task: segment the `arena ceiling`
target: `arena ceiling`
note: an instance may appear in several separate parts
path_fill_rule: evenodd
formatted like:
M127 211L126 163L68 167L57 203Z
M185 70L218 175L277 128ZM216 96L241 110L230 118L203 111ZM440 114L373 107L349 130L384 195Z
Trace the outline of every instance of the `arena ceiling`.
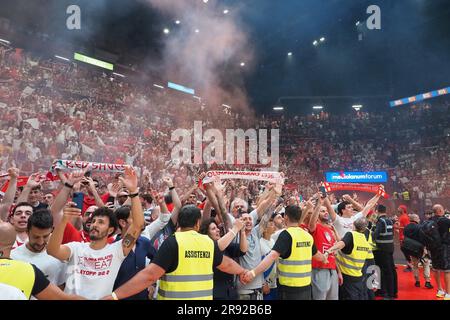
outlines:
M213 66L221 86L225 88L235 85L245 88L252 106L259 111L270 112L275 104L282 104L291 110L310 110L311 104L332 102L335 108L344 110L352 101L378 107L392 98L398 98L448 86L450 70L450 6L449 0L380 0L376 1L356 0L214 0L94 0L3 0L0 15L14 28L14 32L7 34L14 45L36 50L76 50L95 55L99 54L118 64L151 73L158 73L160 61L167 60L166 51L172 37L186 35L184 28L190 28L190 35L198 24L197 36L204 39L214 28L214 23L222 21L224 27L231 27L224 37L244 37L245 43L235 47L233 52L219 57ZM68 15L65 10L74 3L81 8L81 30L68 30L65 26ZM368 30L365 23L370 15L366 13L368 6L377 4L381 10L381 30ZM189 75L184 75L184 79L176 79L188 85L200 79L189 79ZM307 99L279 99L287 97L319 96L323 98ZM329 96L349 96L345 99L327 100ZM173 7L164 7L168 3L173 3Z

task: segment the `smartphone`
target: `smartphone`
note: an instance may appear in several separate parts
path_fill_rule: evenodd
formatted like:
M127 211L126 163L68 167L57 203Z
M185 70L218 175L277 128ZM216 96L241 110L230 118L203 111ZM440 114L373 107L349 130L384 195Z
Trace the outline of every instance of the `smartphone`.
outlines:
M321 186L320 185L319 190L322 194L322 198L324 198L328 195L327 194L326 190L324 186Z
M76 202L76 207L81 210L83 209L83 206L84 194L80 192L77 192L73 194L72 200L75 204Z

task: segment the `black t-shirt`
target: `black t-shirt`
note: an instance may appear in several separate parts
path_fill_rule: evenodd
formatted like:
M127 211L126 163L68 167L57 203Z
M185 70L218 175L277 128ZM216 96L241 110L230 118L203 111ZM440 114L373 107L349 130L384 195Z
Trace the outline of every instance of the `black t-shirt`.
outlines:
M348 255L353 251L354 246L353 235L351 232L347 232L341 240L344 242L345 246L342 250L341 248L341 252Z
M291 254L292 242L292 238L288 231L284 229L280 234L273 248L271 249L279 253L281 258L283 259L287 259ZM312 256L313 256L317 253L317 249L314 243L312 245Z
M32 266L34 270L35 276L35 280L31 293L34 297L37 293L38 294L48 287L50 283L49 281L42 271L32 264Z
M420 242L424 242L423 236L421 235L420 230L421 230L420 225L415 222L412 222L406 226L404 230L404 236L409 238Z
M440 235L442 240L446 243L448 243L450 240L449 234L450 230L450 219L446 218L445 216L441 216L441 217L436 216L432 218L436 223L437 223Z
M157 253L156 257L152 262L159 266L163 269L168 273L175 271L178 266L178 244L176 240L175 235L171 235L164 241ZM223 258L223 254L220 250L218 246L217 241L214 241L214 247L213 268L218 267L222 262Z

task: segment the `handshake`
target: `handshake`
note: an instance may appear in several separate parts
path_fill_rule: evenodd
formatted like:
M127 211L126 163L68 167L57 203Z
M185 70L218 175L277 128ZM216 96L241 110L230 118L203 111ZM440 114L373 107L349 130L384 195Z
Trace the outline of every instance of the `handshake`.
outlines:
M245 285L251 282L256 276L254 270L243 270L245 271L240 274L239 275L239 279L241 283Z

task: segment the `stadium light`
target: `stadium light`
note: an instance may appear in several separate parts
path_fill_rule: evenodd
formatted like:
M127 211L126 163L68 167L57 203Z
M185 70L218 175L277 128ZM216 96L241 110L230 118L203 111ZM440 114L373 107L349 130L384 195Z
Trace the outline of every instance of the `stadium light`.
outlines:
M226 8L223 12L224 14L228 14L229 12L228 8L227 10Z
M242 67L246 66L245 65L245 62L241 62L240 65Z
M356 26L359 26L361 22L359 21L357 21L356 24Z
M314 40L313 45L316 46L318 45L318 41L316 40Z
M286 55L291 56L294 54L292 52L287 52L289 53Z
M313 109L316 110L322 110L323 108L323 106L313 106Z
M164 89L164 87L160 85L156 84L153 84L153 86L161 89Z
M354 105L351 107L357 111L360 111L358 110L362 109L363 106L361 105Z
M195 29L195 33L199 33L201 31L199 29Z
M208 3L208 0L203 0L203 1L205 4Z
M283 111L284 109L284 107L282 106L277 106L273 107L273 110L276 111Z
M124 78L126 76L124 75L119 73L113 72L114 75Z
M167 28L166 28L163 30L164 34L169 34L170 32L171 31Z
M7 40L3 39L0 39L0 43L1 42L5 43L9 45L11 42Z
M195 96L193 96L193 98L198 100L201 101L201 97Z
M321 37L320 40L320 42L324 42L326 40L325 37Z
M60 60L68 61L69 63L70 59L57 55L55 55L55 58L62 59Z
M181 23L180 20L176 20L175 23L178 25Z

